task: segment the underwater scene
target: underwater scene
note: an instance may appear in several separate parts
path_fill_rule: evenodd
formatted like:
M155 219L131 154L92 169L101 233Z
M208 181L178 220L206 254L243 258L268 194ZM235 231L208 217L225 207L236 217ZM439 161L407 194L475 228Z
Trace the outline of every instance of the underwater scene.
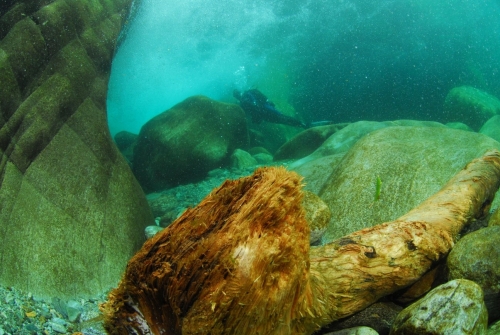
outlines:
M500 184L500 0L386 0L378 1L356 0L4 0L0 2L0 335L208 334L323 335L500 334L500 196L496 197Z

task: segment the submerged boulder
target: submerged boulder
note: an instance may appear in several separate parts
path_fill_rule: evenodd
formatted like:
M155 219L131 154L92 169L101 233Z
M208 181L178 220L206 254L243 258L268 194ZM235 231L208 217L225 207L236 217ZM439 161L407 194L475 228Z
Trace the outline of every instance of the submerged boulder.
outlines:
M230 158L235 149L247 147L249 141L247 125L243 110L237 105L218 102L203 96L195 96L187 99L153 118L142 127L134 149L133 164L133 171L145 191L150 192L203 179L210 170L227 166L230 162Z
M382 122L370 121L360 121L352 123L335 132L330 136L313 152L309 155L296 161L290 165L290 168L294 169L302 165L319 158L331 155L342 154L346 153L357 141L369 133L379 129L395 126L431 127L444 127L446 126L438 122L428 121L406 120L396 120L394 121L386 121Z
M301 132L285 143L277 150L274 156L275 161L291 159L298 159L307 156L316 150L326 139L339 130L345 127L347 124L334 124L330 125L320 126L310 128Z
M444 127L387 127L370 133L358 141L347 153L338 165L333 167L331 172L324 171L329 175L319 195L330 207L332 215L328 229L324 236L324 241L330 241L357 230L395 219L417 205L426 198L440 189L453 173L460 170L467 162L492 148L500 148L500 144L487 136L467 131L457 130Z
M445 98L444 109L447 121L454 122L459 121L466 124L476 131L478 131L487 120L500 113L500 100L497 98L479 89L469 86L460 86L452 89Z
M479 131L479 133L486 135L498 141L500 140L500 115L495 115L485 122Z

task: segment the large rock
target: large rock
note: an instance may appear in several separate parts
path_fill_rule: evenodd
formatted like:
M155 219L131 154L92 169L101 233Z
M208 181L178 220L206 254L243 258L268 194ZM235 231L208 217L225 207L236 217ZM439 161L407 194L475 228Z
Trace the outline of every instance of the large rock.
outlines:
M0 283L31 292L37 296L66 298L97 295L116 285L127 261L142 244L144 227L152 221L152 216L141 188L112 141L107 127L105 110L107 83L118 34L127 15L130 0L93 1L87 0L69 3L62 0L50 1L18 1L6 12L2 10L0 54L0 190Z
M142 127L134 149L133 170L140 183L147 192L158 190L181 184L198 181L204 178L208 171L228 165L233 151L238 148L244 148L248 146L248 133L245 115L242 109L237 105L218 102L202 96L195 96L187 99L153 118Z
M331 125L319 126L310 128L301 132L285 143L277 150L274 156L274 161L293 159L298 159L307 156L313 152L329 137L333 134L347 125L347 124Z
M330 176L342 159L345 153L339 153L339 154L324 156L305 163L290 169L300 174L300 175L304 177L305 184L304 189L312 192L318 195Z
M420 300L406 308L399 314L391 330L390 335L410 335L433 334L476 335L487 334L488 315L483 300L483 293L480 287L472 281L460 279L449 282L437 287Z
M473 129L478 131L486 121L495 115L500 113L500 100L489 94L476 88L469 86L460 86L452 89L445 98L444 109L446 117L448 122L459 121L465 123Z
M498 141L500 141L500 115L495 115L485 122L479 131L479 133L481 133L490 137Z
M330 175L319 195L328 205L332 212L332 218L327 231L324 236L324 242L339 238L349 233L384 222L393 220L402 215L436 192L457 172L468 162L492 148L500 148L500 144L487 136L475 133L443 127L412 127L388 127L370 133L357 142L348 152L332 172L323 172ZM377 201L377 177L382 181Z
M321 157L346 153L357 141L367 134L376 130L392 126L441 127L446 127L442 124L437 122L429 121L403 120L397 120L395 121L387 121L383 122L369 121L360 121L350 124L335 132L322 143L317 149L307 156L296 161L289 166L293 169Z

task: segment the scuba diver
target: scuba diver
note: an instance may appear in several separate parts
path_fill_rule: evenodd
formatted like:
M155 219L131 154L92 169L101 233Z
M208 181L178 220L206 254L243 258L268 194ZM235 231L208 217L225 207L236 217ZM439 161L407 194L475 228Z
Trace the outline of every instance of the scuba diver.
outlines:
M254 123L260 123L263 121L303 128L308 128L306 124L299 120L281 113L276 109L275 104L268 99L263 93L256 89L251 89L242 93L237 90L233 90L233 96L240 102L240 106L251 118Z

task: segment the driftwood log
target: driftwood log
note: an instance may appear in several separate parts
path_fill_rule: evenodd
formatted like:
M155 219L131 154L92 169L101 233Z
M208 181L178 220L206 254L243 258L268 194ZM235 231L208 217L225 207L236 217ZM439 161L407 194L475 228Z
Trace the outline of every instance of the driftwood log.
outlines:
M119 287L112 291L103 307L106 329L113 334L308 334L333 321L350 315L365 308L380 298L415 282L449 252L463 227L472 220L485 215L499 186L500 174L500 153L494 150L471 162L448 182L443 189L399 219L359 231L321 247L309 247L309 231L301 204L301 177L282 168L265 168L257 170L252 176L234 181L227 181L203 200L199 206L188 210L168 228L145 243L143 247L130 261Z

